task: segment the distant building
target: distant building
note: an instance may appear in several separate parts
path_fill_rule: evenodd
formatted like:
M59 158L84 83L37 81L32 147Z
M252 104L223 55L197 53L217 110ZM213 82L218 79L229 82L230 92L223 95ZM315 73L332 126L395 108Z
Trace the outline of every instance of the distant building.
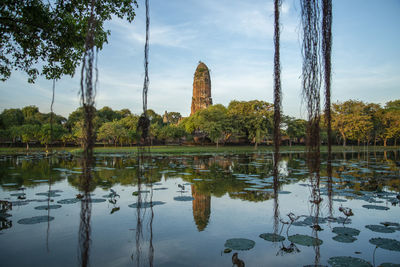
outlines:
M193 88L193 92L191 108L191 115L193 115L196 111L207 108L208 106L212 105L211 90L211 82L209 70L207 66L203 62L199 61L199 63L197 67L194 75Z

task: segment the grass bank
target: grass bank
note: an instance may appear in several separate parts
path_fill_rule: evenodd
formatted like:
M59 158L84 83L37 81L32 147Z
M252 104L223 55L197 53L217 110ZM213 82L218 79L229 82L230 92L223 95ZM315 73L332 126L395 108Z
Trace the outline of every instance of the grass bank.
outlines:
M241 153L264 152L273 152L273 146L260 146L256 149L252 146L221 146L217 148L214 146L177 146L170 145L168 146L154 146L150 147L150 152L153 153L179 154L198 153ZM386 147L380 146L375 147L371 146L367 147L361 146L349 146L345 147L341 146L333 146L333 152L364 152L368 151L372 152L377 151L400 151L400 146L395 147L391 146ZM138 147L96 147L94 150L95 153L108 154L114 154L118 153L127 154L134 154L138 152ZM37 147L32 148L28 151L24 148L20 147L18 148L0 148L0 154L5 154L9 155L11 154L42 153L46 152L45 148ZM69 152L74 154L78 154L82 152L81 148L72 147L66 148L60 147L48 148L49 151L65 152ZM281 146L280 151L284 153L293 152L304 152L306 148L303 146ZM321 152L327 152L327 146L321 146Z

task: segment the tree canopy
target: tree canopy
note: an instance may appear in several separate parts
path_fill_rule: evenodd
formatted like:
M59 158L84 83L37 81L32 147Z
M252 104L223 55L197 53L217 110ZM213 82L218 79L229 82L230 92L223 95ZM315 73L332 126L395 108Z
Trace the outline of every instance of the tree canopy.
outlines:
M34 82L39 75L43 75L48 79L58 79L64 75L73 76L76 68L82 59L87 31L88 19L90 15L89 8L90 0L72 0L54 1L32 0L25 1L4 0L0 2L0 78L3 82L9 78L13 70L20 70L28 74L28 82ZM95 46L101 50L110 32L104 26L104 22L114 17L125 19L131 23L135 16L136 0L104 0L95 2Z

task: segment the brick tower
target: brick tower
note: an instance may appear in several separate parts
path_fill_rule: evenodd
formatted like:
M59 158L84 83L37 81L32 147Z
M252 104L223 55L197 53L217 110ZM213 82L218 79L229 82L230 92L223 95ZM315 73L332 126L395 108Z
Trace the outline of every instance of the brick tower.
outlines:
M209 70L207 66L202 62L200 61L196 69L194 76L193 88L193 92L191 108L191 116L198 110L207 108L208 106L212 105L211 90L211 82Z

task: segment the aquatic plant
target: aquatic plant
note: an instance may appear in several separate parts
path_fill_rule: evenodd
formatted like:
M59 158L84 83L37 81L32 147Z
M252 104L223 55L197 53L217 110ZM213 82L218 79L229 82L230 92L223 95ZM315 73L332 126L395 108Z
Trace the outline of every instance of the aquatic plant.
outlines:
M248 250L252 249L255 245L255 242L251 240L243 238L233 238L227 240L224 245L225 247L230 248L234 250Z

